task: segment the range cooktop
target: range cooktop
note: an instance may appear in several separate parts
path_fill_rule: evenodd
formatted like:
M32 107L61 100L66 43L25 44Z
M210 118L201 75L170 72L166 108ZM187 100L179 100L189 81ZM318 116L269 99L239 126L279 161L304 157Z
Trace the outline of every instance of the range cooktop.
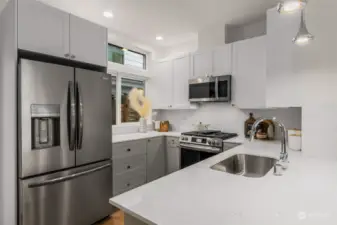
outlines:
M235 137L238 135L235 133L226 133L222 132L219 130L206 130L204 131L195 131L182 133L182 135L189 136L201 137L210 138L215 138L224 140Z

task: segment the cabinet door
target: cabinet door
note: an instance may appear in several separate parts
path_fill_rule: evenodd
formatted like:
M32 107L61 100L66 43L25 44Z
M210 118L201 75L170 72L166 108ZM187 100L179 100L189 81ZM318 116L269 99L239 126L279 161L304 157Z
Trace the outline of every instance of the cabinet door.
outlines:
M70 15L70 50L72 59L78 61L106 67L107 65L107 29L103 27L76 16Z
M58 57L67 57L69 54L69 14L39 2L31 0L26 0L24 1L18 1L18 48L24 50L35 52Z
M266 39L264 36L234 43L234 54L233 61L234 59L233 76L233 99L232 103L241 108L261 108L265 107L266 103Z
M173 92L173 107L176 108L187 108L190 106L189 99L189 95L188 82L190 75L190 57L183 57L185 58L181 58L173 60L173 86L171 92Z
M294 51L299 47L293 44L292 40L296 35L298 31L300 22L300 12L284 15L279 14L276 9L271 9L267 11L267 72L268 70L267 79L267 103L268 107L279 107L300 106L301 91L299 91L299 87L301 87L301 81L294 72L294 62L296 61Z
M172 77L173 71L172 62L170 61L165 61L167 62L163 62L155 63L153 67L153 74L151 78L149 80L147 84L147 95L152 101L152 108L155 109L165 109L172 108L173 96L173 89L172 84L173 80Z
M150 182L159 178L166 175L166 163L165 144L164 137L155 137L157 138L148 139L147 150L147 182Z
M212 73L212 51L205 51L207 52L195 53L193 56L193 67L192 65L193 71L193 77L203 77L207 75L211 75Z
M213 50L213 74L216 75L224 75L231 74L232 72L232 44L228 44L219 47Z
M179 138L173 137L167 137L166 145L167 165L167 174L169 174L178 171L180 168L180 148L178 147L179 145Z

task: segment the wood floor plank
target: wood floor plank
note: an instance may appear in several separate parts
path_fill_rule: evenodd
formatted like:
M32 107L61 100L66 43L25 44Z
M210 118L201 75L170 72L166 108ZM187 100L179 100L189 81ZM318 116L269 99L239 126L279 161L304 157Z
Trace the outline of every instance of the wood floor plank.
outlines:
M101 223L98 225L124 225L124 213L122 211L118 211L116 212L110 216L111 217L105 220Z

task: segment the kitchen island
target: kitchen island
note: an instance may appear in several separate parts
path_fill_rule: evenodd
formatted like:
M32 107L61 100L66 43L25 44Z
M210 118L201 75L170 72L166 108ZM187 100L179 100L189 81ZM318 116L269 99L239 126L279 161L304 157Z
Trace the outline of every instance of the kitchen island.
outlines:
M322 224L327 225L337 224L337 160L319 159L307 157L301 152L289 151L289 168L280 176L273 176L273 168L262 178L250 178L217 171L209 168L215 164L233 155L241 153L278 158L280 151L280 143L253 142L255 143L246 143L201 162L130 191L110 199L111 204L125 212L125 225L151 224L166 225L267 225L295 225L299 224L312 225Z

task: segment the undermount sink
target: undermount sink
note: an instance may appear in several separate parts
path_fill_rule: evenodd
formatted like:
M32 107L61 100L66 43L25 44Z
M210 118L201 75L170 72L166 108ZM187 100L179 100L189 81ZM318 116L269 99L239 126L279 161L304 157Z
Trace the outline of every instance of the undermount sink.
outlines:
M273 158L257 156L244 154L239 154L232 156L212 166L211 169L219 171L226 172L232 174L239 175L247 177L254 177L256 178L265 176L273 167L275 164L277 160Z

